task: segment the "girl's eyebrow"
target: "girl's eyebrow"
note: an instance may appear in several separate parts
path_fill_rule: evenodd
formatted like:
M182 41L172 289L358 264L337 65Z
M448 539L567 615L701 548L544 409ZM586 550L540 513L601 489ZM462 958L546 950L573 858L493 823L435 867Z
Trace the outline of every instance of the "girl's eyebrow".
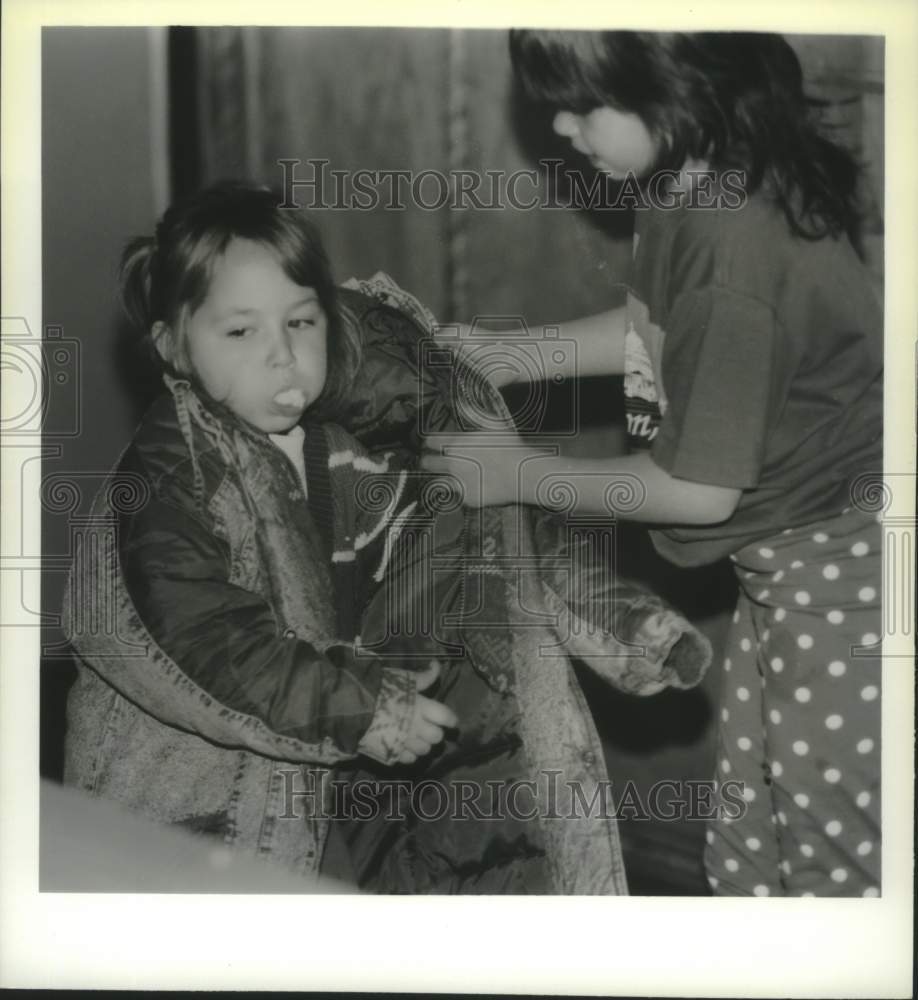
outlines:
M230 306L220 311L217 315L217 320L223 320L238 316L249 316L258 314L260 310L251 307L241 306ZM302 297L291 304L287 309L291 310L295 309L318 302L318 295L314 292L309 292Z

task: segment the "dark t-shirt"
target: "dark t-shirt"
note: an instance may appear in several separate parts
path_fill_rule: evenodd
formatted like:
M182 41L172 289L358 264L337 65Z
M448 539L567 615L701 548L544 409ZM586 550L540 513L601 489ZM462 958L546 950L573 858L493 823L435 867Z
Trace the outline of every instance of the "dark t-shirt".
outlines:
M657 549L672 562L688 566L711 562L784 528L816 521L850 506L850 486L860 473L882 471L882 311L868 274L846 238L811 241L793 236L780 209L760 195L751 197L742 209L654 209L638 212L626 342L625 387L629 443L632 450L648 449L655 463L676 478L742 489L738 509L726 523L701 526L668 526L651 532Z

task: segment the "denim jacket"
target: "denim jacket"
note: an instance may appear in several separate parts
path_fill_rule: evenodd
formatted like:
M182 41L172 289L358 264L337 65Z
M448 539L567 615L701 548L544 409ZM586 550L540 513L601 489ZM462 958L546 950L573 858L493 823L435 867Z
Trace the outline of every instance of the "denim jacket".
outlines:
M270 856L304 873L316 870L325 832L322 819L284 820L285 771L298 766L309 783L309 765L332 765L362 754L388 765L400 753L416 697L413 675L354 652L353 635L340 635L329 568L292 462L272 443L226 413L205 405L186 382L167 379L170 392L154 405L94 505L70 580L64 606L65 629L78 656L78 679L69 699L64 780L94 794L113 798L155 819L222 836L223 841ZM345 552L365 527L351 497L361 472L352 462L337 460L331 478L334 549ZM328 424L319 430L332 457L354 455L352 438Z

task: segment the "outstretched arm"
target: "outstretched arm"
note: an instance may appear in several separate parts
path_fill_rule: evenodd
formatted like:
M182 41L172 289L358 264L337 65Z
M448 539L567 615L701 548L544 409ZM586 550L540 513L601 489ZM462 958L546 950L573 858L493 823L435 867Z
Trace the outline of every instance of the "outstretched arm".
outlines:
M543 338L534 335L526 338L508 337L505 331L490 330L479 325L471 326L461 324L441 327L439 336L465 360L483 372L497 388L512 384L534 380L535 374L543 378L549 373L563 375L568 378L622 374L624 370L624 348L626 329L625 307L621 306L601 313L552 325L558 332L557 337ZM575 350L558 352L559 342L573 342Z
M561 490L573 502L569 512L603 514L623 519L663 524L716 524L730 518L742 496L739 489L678 479L657 465L648 453L597 459L559 457L552 451L532 447L511 436L497 438L492 434L469 433L431 436L425 440L429 450L421 461L427 471L456 477L466 505L476 507L515 503L549 507Z

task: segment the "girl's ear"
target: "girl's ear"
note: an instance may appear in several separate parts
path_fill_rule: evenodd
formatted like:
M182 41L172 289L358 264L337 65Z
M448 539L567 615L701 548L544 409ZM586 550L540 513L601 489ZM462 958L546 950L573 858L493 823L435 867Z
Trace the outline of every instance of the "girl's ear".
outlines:
M173 331L167 324L161 321L157 321L153 325L151 332L153 343L157 352L167 366L174 368L175 364L176 350Z

